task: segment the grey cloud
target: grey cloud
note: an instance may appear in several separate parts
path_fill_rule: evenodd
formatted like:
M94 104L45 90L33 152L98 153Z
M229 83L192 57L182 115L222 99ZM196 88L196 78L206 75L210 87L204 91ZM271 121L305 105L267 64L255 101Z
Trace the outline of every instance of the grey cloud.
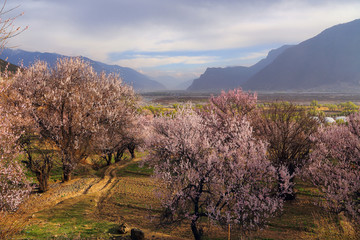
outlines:
M278 1L267 1L263 0L251 1L225 0L221 1L209 0L199 0L195 1L185 0L181 1L171 0L124 0L120 1L106 0L99 1L97 0L80 0L76 1L66 0L60 1L29 0L22 4L21 1L13 1L24 6L24 11L33 16L30 17L46 18L50 21L62 21L77 27L81 31L87 31L92 29L105 30L117 26L120 28L125 27L146 27L150 25L184 29L198 28L208 24L213 24L219 20L219 15L230 12L234 14L243 15L251 8L258 6L265 8L273 4Z

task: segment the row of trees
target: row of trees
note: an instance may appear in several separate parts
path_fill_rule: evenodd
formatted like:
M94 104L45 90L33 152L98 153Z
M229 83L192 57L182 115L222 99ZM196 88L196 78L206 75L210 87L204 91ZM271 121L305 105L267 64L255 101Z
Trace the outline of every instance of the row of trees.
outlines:
M160 116L154 119L148 144L151 153L147 161L155 170L155 177L164 184L159 193L163 201L164 211L160 219L163 224L181 223L185 220L190 221L192 231L195 239L201 239L203 232L200 219L205 217L221 225L233 224L245 231L255 229L266 223L266 219L282 208L283 201L295 199L294 187L294 177L300 176L314 183L323 193L327 200L325 206L337 213L344 211L355 223L359 218L360 188L359 184L360 172L359 156L360 146L360 115L351 115L348 125L321 125L304 109L290 103L273 103L257 108L255 95L237 89L209 99L209 104L200 109L195 109L191 105L179 108L175 114Z
M350 101L342 103L336 104L329 104L331 103L325 104L319 104L318 101L314 100L310 102L310 108L309 110L312 115L317 116L325 116L325 114L324 110L327 111L333 112L332 115L335 115L334 111L335 113L336 111L336 115L343 115L347 116L351 114L359 112L359 106L358 106L354 103ZM323 110L320 109L322 108Z

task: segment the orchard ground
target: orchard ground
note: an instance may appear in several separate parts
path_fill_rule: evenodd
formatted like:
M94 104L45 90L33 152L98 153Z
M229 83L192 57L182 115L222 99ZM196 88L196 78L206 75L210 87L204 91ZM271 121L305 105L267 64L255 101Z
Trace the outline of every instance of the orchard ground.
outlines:
M188 223L175 227L160 228L157 223L157 217L160 211L160 203L154 192L157 184L151 176L152 169L138 165L146 153L137 153L137 158L130 160L129 157L123 161L108 167L101 168L97 171L86 171L87 167L83 164L83 170L77 172L76 178L67 183L59 183L60 176L53 176L50 191L40 195L34 194L27 205L27 210L22 217L26 220L24 229L15 237L18 239L129 239L129 233L121 235L116 231L122 223L126 223L129 228L139 228L143 230L147 239L193 239ZM247 239L352 239L353 230L341 216L331 214L314 204L322 199L317 190L307 183L297 180L296 186L297 200L286 203L282 213L270 220L267 228L249 234ZM201 223L205 231L205 239L227 239L228 227L220 228L205 221ZM233 226L231 226L231 239L240 239L241 233Z

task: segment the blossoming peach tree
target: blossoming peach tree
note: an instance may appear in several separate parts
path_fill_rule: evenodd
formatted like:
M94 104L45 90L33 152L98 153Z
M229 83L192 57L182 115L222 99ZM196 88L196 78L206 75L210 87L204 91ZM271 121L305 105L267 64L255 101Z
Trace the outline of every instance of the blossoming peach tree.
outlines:
M17 155L19 151L15 144L17 137L13 132L11 128L13 120L12 115L8 114L4 107L0 104L0 114L1 118L0 123L0 216L3 211L15 211L18 207L25 199L29 194L31 190L28 180L27 180L22 167L19 162L15 160ZM2 93L6 87L6 83L2 83L1 88Z
M308 169L308 176L324 195L326 200L326 206L337 213L344 212L354 220L360 221L360 114L358 113L349 116L348 124L332 125L322 128L319 132L311 138L316 142L316 146L311 154L311 163Z
M219 115L208 109L205 114L194 111L190 105L181 108L172 116L155 118L153 122L152 135L149 139L150 155L147 162L155 168L154 176L163 183L160 193L164 209L160 219L163 224L179 223L185 220L190 220L191 229L195 239L201 239L203 232L199 219L208 218L214 223L222 225L233 224L239 227L244 231L255 229L265 224L267 218L271 216L282 207L282 200L277 191L277 181L276 170L266 157L266 143L256 140L253 136L252 129L245 116L241 117L235 117L231 114ZM283 168L281 174L289 178L285 168Z
M40 61L15 75L9 94L13 95L12 107L17 109L19 113L31 120L44 140L52 143L60 152L63 170L63 181L69 181L73 171L80 162L94 152L106 155L112 154L123 147L122 144L127 144L124 135L132 133L133 121L136 117L137 97L132 88L122 83L121 79L115 75L97 74L88 63L79 58L66 58L58 60L55 66L51 67L46 63Z

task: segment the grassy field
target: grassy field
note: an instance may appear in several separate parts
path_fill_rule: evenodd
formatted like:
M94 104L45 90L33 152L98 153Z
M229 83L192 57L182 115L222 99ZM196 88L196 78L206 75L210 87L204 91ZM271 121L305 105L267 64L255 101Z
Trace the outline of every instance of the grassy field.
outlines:
M32 199L32 204L28 211L29 219L25 227L15 238L20 239L128 239L129 234L122 235L117 232L117 228L123 223L127 224L129 228L139 228L143 230L147 239L192 239L189 224L185 223L179 226L161 228L157 221L161 208L160 201L155 192L158 185L151 176L152 169L139 166L139 159L129 160L100 169L97 174L90 176L80 176L69 183L53 183L50 191ZM283 211L269 221L268 228L255 232L249 233L245 239L356 239L353 229L343 217L331 214L324 209L314 204L314 202L321 201L321 197L313 187L305 182L298 181L296 185L297 199L286 203ZM228 229L212 225L205 219L202 223L205 234L205 239L211 240L220 239L227 239ZM242 235L235 227L231 225L231 239L241 239Z

